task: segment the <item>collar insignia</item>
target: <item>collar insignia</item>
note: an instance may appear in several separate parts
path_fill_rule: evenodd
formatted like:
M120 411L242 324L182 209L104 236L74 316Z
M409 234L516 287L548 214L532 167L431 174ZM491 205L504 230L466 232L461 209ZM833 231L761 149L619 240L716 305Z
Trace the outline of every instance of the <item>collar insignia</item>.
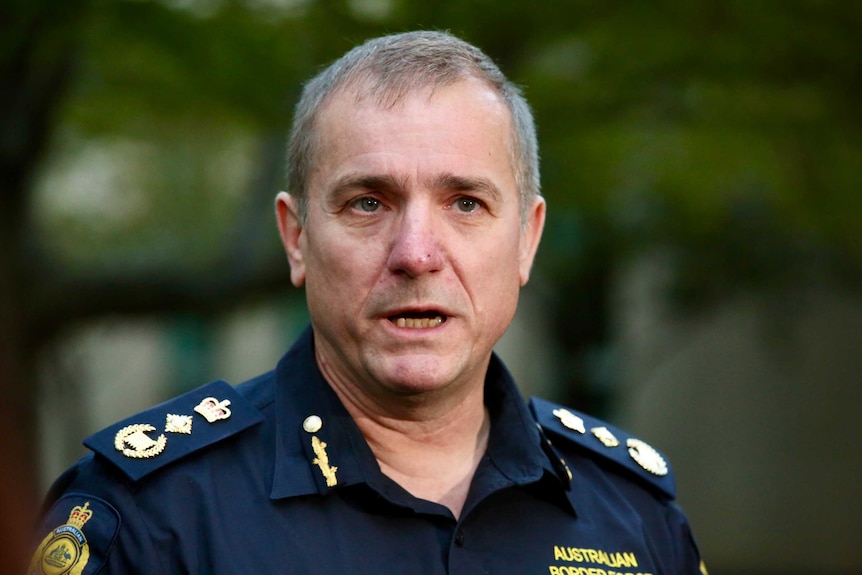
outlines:
M327 487L333 487L337 485L336 472L338 468L334 466L330 466L327 452L326 451L327 444L320 440L316 435L312 437L312 449L317 457L311 462L319 467L326 481Z

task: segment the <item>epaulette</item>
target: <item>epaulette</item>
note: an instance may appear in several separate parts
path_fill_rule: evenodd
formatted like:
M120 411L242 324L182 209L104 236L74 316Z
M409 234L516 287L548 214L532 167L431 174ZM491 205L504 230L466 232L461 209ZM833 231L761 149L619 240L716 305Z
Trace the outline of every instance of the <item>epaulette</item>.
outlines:
M533 398L530 402L531 411L543 430L557 438L571 442L604 459L609 460L619 467L648 483L663 494L671 499L675 498L676 492L675 482L671 468L664 456L648 444L605 422L587 415L539 398Z
M262 421L263 415L227 382L219 380L200 387L110 426L84 440L84 445L106 458L133 480L137 480L171 463L244 430Z

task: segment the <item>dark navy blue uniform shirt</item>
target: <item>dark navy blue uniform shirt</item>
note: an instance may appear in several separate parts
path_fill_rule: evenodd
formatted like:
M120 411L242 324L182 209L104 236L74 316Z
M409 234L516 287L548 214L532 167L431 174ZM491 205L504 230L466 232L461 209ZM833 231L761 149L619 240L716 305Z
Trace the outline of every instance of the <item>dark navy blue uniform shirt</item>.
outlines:
M493 357L487 374L485 395L492 422L487 451L475 473L463 511L458 519L444 506L414 497L382 473L364 438L316 366L310 329L281 360L276 370L234 388L223 381L210 384L107 428L84 441L94 451L64 474L51 490L30 573L195 575L422 574L605 575L628 574L695 575L704 571L686 519L674 502L673 478L661 455L643 443L602 422L538 399L526 406L501 362Z

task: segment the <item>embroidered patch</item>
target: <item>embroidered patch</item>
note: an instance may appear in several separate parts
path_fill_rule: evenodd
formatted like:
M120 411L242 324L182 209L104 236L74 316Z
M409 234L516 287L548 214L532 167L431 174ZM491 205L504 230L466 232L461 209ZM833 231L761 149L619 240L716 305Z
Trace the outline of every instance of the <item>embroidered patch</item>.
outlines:
M28 574L41 575L82 575L89 565L88 573L96 573L102 566L119 528L119 516L115 509L101 499L79 495L65 496L57 501L43 521L43 525L55 525L45 537L35 551L28 570Z

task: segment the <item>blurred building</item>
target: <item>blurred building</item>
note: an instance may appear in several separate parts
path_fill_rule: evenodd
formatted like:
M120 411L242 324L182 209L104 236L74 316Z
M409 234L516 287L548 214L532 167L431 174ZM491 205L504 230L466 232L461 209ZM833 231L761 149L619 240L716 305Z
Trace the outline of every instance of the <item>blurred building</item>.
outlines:
M829 575L862 573L859 544L862 539L862 432L859 410L862 400L862 296L830 285L815 284L790 288L785 292L750 293L693 315L682 316L667 304L662 291L666 270L659 260L640 260L629 268L619 282L617 334L626 373L618 421L670 454L681 490L680 502L688 512L711 572L730 575L764 574Z

